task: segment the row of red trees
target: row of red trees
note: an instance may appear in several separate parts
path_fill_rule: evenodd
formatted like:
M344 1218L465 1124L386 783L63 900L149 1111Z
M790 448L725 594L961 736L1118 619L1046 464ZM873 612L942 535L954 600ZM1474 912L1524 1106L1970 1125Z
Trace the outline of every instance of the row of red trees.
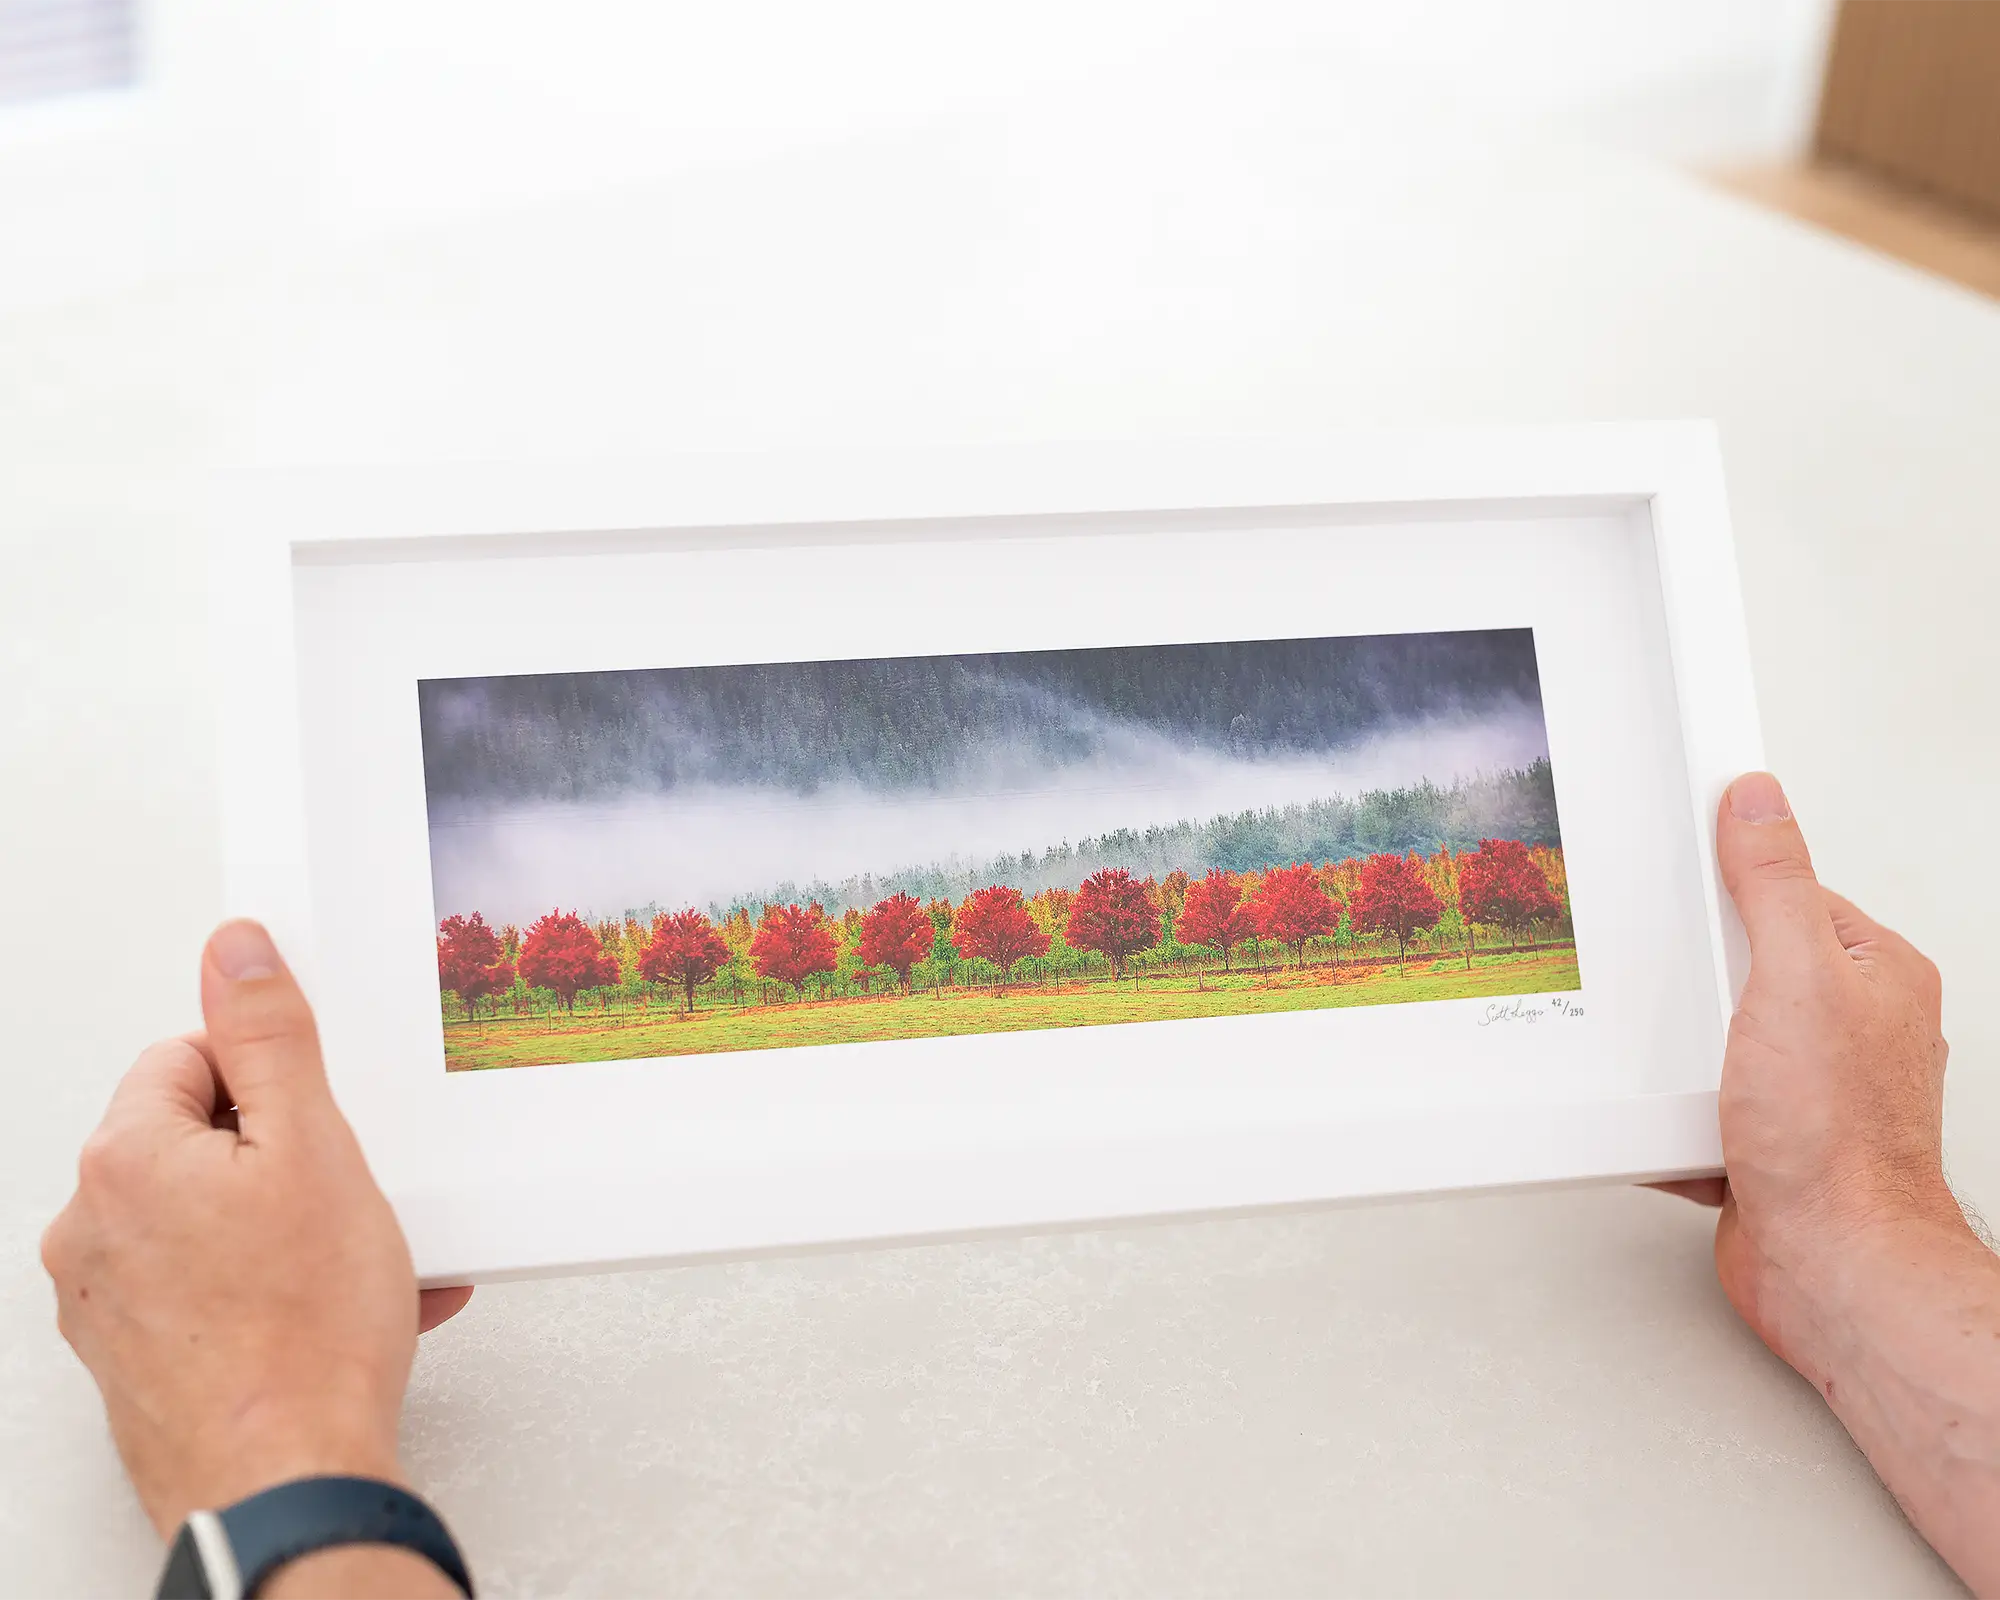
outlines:
M1302 967L1306 940L1336 931L1344 908L1355 931L1396 938L1399 959L1406 954L1409 939L1440 924L1446 904L1415 858L1385 852L1366 858L1345 907L1309 863L1267 872L1253 895L1246 898L1226 875L1214 871L1190 885L1175 934L1183 943L1217 947L1227 968L1231 949L1254 936L1263 936L1291 949ZM1456 890L1460 911L1468 931L1468 962L1471 924L1479 921L1517 931L1562 915L1563 907L1544 873L1519 841L1482 840L1478 850L1459 861Z
M1307 942L1347 925L1356 932L1395 938L1400 960L1413 936L1439 926L1446 903L1418 858L1379 853L1364 860L1344 900L1310 862L1269 870L1251 888L1219 869L1184 884L1173 934L1177 944L1215 949L1227 972L1233 950L1256 937L1288 948L1303 968ZM479 915L448 917L439 928L440 988L457 994L470 1017L481 1003L521 982L550 991L572 1012L577 993L620 983L619 963L575 912L550 911L524 931L516 961ZM1564 915L1561 900L1526 846L1515 840L1482 840L1478 850L1457 858L1447 882L1466 927L1469 966L1474 922L1519 931ZM1130 957L1161 942L1162 910L1158 885L1109 868L1088 877L1069 899L1059 934L1072 949L1101 953L1120 979ZM1010 982L1021 960L1048 954L1053 936L1015 888L997 884L974 891L950 914L949 939L958 956L988 961ZM818 906L767 905L747 951L757 974L803 993L807 982L835 971L841 947ZM733 952L708 917L691 909L656 917L637 962L640 977L678 990L692 1011L696 990L729 963ZM899 892L861 914L856 954L863 968L891 974L907 993L913 968L934 952L941 930L929 908Z

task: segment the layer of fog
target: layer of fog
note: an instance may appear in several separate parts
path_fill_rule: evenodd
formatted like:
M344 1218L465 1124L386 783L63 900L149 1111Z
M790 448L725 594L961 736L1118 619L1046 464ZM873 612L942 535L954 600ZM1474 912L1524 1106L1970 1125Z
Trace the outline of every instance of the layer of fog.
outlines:
M434 893L439 915L480 910L491 923L525 922L557 905L607 917L641 905L704 906L789 881L803 884L940 864L974 864L1102 834L1431 782L1439 785L1521 767L1548 754L1540 711L1519 707L1470 719L1432 719L1325 754L1240 758L1196 750L1131 727L1099 758L1041 774L1036 784L871 794L853 786L826 787L807 797L777 788L702 786L611 802L535 803L476 810L441 808L431 818Z

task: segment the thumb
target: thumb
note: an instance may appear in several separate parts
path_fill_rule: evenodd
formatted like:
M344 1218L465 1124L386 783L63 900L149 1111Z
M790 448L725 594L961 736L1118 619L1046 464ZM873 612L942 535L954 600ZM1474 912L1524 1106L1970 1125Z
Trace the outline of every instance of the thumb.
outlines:
M1736 905L1749 937L1753 964L1823 959L1840 951L1825 893L1815 877L1808 849L1777 779L1767 772L1744 773L1732 783L1718 812L1717 855L1723 881Z
M310 1006L265 929L253 920L224 922L211 936L204 951L201 973L201 1000L214 1064L229 1101L239 1109L241 1127L247 1136L255 1119L286 1112L328 1094L315 1022Z

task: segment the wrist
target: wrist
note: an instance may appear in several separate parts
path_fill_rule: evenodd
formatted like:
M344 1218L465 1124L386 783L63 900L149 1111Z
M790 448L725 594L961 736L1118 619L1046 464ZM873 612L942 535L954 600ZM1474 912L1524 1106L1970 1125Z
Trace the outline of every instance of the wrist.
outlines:
M257 1600L355 1600L369 1596L394 1596L404 1600L460 1600L460 1590L434 1563L410 1550L384 1545L345 1545L313 1551L280 1567L262 1586Z
M1777 1270L1805 1282L1826 1283L1859 1260L1874 1260L1916 1237L1952 1235L1968 1226L1939 1164L1933 1159L1860 1169L1824 1179L1776 1204L1768 1201L1745 1214L1761 1250Z
M392 1441L371 1431L325 1426L290 1425L228 1430L202 1442L156 1508L154 1520L168 1538L192 1510L219 1510L277 1485L309 1477L346 1476L372 1479L408 1489L410 1485Z
M236 1600L249 1595L305 1600L313 1596L472 1595L472 1585L461 1551L433 1508L409 1489L376 1478L326 1473L277 1484L229 1505L192 1513L170 1548L157 1593L165 1600Z
M1993 1384L1993 1353L2000 1340L2000 1260L1956 1211L1948 1218L1927 1212L1885 1223L1856 1238L1845 1258L1827 1256L1798 1281L1790 1336L1798 1348L1792 1363L1813 1382L1920 1532L1977 1592L2000 1594L2000 1556L1990 1536L2000 1510L2000 1401Z
M1931 1195L1855 1215L1844 1227L1819 1230L1809 1244L1795 1251L1778 1281L1767 1286L1767 1304L1788 1360L1834 1400L1841 1375L1875 1343L1875 1325L1887 1314L1902 1312L1914 1291L2000 1268L1940 1181L1941 1198Z

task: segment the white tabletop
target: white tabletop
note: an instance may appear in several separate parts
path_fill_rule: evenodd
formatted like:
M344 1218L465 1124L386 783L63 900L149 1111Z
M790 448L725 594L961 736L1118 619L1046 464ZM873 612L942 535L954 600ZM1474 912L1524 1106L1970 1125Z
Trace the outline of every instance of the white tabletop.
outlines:
M33 1243L66 1192L75 1148L138 1044L192 1021L194 955L219 900L196 484L217 461L592 455L1042 438L1320 432L1340 425L1714 416L1722 428L1768 741L1829 879L1909 933L1944 966L1954 1060L1950 1153L1968 1193L2000 1206L1990 831L1999 812L2000 309L1668 175L1605 156L1512 145L1412 156L1289 103L1096 114L1082 101L1041 116L966 118L404 239L296 254L0 325L0 964L14 985L0 1167L0 1588L17 1593L137 1593L159 1555L121 1479L89 1381L58 1340ZM405 1432L413 1470L462 1533L488 1593L1956 1593L1814 1394L1741 1329L1713 1284L1702 1212L1632 1190L1533 1194L720 1266L488 1289L421 1354Z

